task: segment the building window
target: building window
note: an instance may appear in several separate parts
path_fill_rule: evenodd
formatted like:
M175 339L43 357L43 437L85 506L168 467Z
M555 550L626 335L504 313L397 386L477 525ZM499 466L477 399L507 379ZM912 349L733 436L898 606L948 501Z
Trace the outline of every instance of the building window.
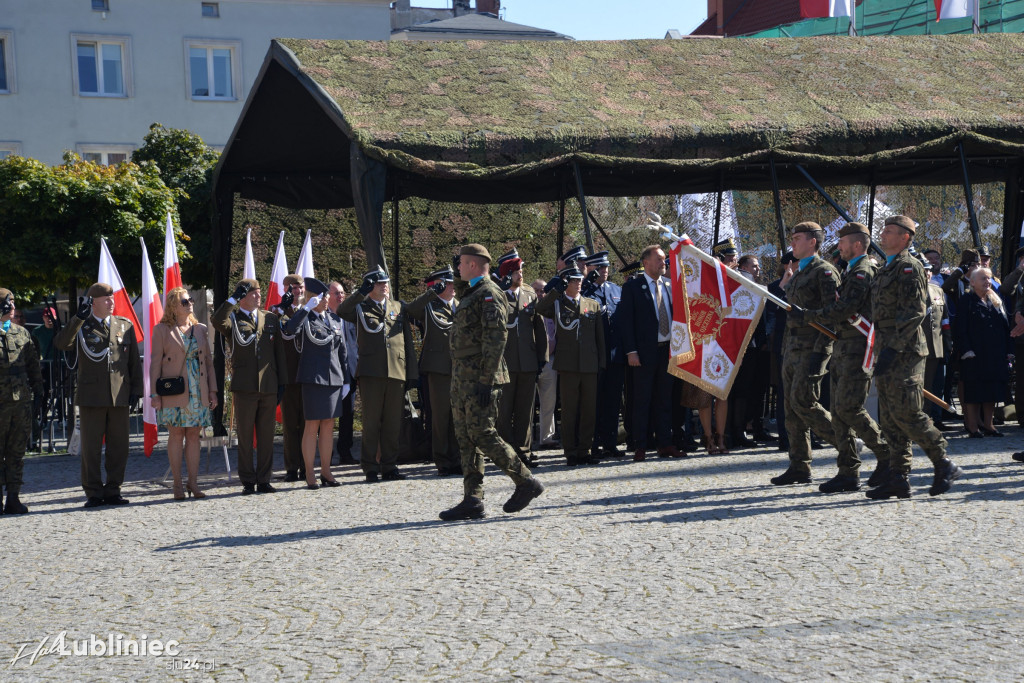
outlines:
M203 2L201 5L201 12L203 17L210 18L219 18L219 4L214 2Z
M91 4L92 10L97 11L102 11L104 12L109 11L109 0L91 0Z
M241 77L238 53L240 48L240 41L212 41L186 40L187 79L189 98L196 100L237 100Z
M0 160L4 159L12 155L20 155L21 151L20 144L15 142L6 142L0 141Z
M83 160L96 164L103 165L115 165L129 159L134 147L132 144L78 144L77 151Z
M72 36L75 94L82 96L105 97L131 97L131 45L129 37L104 36L95 36L77 34Z
M14 57L13 50L13 31L9 30L0 29L0 94L9 94L15 91Z

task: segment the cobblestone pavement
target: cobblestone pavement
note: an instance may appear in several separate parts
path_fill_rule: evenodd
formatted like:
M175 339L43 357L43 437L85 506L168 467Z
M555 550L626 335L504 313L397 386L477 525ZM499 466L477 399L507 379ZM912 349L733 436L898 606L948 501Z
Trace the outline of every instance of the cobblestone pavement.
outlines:
M787 458L772 447L675 460L615 461L569 469L550 451L538 471L548 490L521 514L500 512L512 486L501 474L486 477L488 519L444 524L436 515L460 497L460 480L436 477L428 466L407 467L408 481L364 484L356 466L334 468L343 487L308 492L301 484L279 484L279 494L241 497L236 483L206 481L206 500L175 502L161 479L166 455L131 455L124 492L131 506L83 510L77 460L64 456L35 457L26 463L24 499L32 514L0 517L2 608L0 680L441 680L847 681L1020 680L1024 678L1022 565L1024 466L1009 459L1010 451L1024 449L1024 431L1007 426L1007 439L951 439L951 453L966 473L949 494L930 498L931 467L918 451L911 500L871 502L859 494L821 495L814 486L770 487L767 478L784 470ZM46 637L45 651L63 631L68 649L102 639L178 641L176 656L31 655ZM815 485L834 474L834 452L816 452Z

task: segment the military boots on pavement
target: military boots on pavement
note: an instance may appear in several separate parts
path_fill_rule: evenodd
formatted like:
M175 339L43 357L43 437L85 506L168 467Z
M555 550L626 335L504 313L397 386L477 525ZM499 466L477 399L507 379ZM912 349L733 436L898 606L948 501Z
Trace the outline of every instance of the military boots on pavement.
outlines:
M901 472L890 470L889 471L884 482L877 487L870 490L866 493L867 497L874 500L885 500L894 496L898 498L911 498L911 492L909 482L909 474Z
M483 519L486 516L483 502L480 498L473 496L468 496L462 500L459 504L452 508L443 511L439 514L439 518L444 521L453 521Z
M28 507L19 501L19 492L7 488L7 494L6 503L2 510L3 514L24 514L28 512Z
M504 512L508 513L512 513L520 511L528 506L532 500L538 497L544 490L544 486L535 478L531 477L530 479L516 486L515 491L503 507Z
M836 476L819 486L819 491L825 493L848 492L856 491L860 489L860 484L858 476L838 474Z
M952 487L952 482L958 479L962 476L963 472L961 468L948 458L944 458L935 464L935 469L933 483L929 491L930 496L939 495L948 491Z

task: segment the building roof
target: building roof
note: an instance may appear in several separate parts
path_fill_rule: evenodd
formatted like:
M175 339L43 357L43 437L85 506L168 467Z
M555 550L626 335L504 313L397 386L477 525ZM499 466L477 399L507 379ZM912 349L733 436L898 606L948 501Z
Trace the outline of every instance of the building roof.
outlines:
M508 22L489 14L471 13L448 19L430 22L393 30L391 35L406 34L429 39L433 34L449 37L453 35L465 34L469 37L517 40L572 40L569 36L545 29Z
M727 0L723 9L724 21L723 31L725 36L736 36L767 29L801 20L799 0ZM708 18L690 34L692 35L718 35L718 21L717 12L712 12Z

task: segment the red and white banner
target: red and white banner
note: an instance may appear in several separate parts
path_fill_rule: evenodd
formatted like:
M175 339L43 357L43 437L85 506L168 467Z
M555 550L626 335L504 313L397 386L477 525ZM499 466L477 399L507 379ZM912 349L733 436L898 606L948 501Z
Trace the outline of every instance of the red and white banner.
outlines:
M127 318L132 322L135 330L136 341L141 344L143 340L143 333L139 321L127 292L113 260L105 240L101 238L101 248L98 279L97 281L111 285L114 291L114 309L113 314Z
M311 245L311 230L307 230L306 235L300 253L296 267L295 273L304 278L315 278L313 263Z
M698 249L686 235L673 245L670 254L670 274L673 290L673 322L671 338L669 372L699 387L721 399L727 398L748 344L764 308L765 298L759 291L733 278L721 262Z
M143 380L148 392L150 386L151 368L151 348L153 327L159 323L163 315L163 307L150 262L148 258L148 253L144 240L140 237L142 245L142 296L141 307L143 319L142 324L146 337L149 341L143 352ZM151 455L158 438L158 431L155 410L148 399L143 399L144 446L144 452L147 457Z
M170 211L167 216L165 235L165 243L163 289L163 295L162 302L166 304L166 293L177 287L183 286L177 252L173 226Z
M852 12L855 0L800 0L800 14L801 18L820 18L827 17L852 16Z
M247 229L245 250L243 272L243 278L256 280L256 274L254 262L253 253L251 242L251 229Z
M280 303L285 290L283 279L288 274L285 251L283 245L284 231L280 231L279 238L276 250L271 273L270 281L268 285L265 306L265 310L269 310ZM302 302L294 302L298 305Z
M937 20L948 19L963 18L974 15L977 8L977 0L935 0Z

